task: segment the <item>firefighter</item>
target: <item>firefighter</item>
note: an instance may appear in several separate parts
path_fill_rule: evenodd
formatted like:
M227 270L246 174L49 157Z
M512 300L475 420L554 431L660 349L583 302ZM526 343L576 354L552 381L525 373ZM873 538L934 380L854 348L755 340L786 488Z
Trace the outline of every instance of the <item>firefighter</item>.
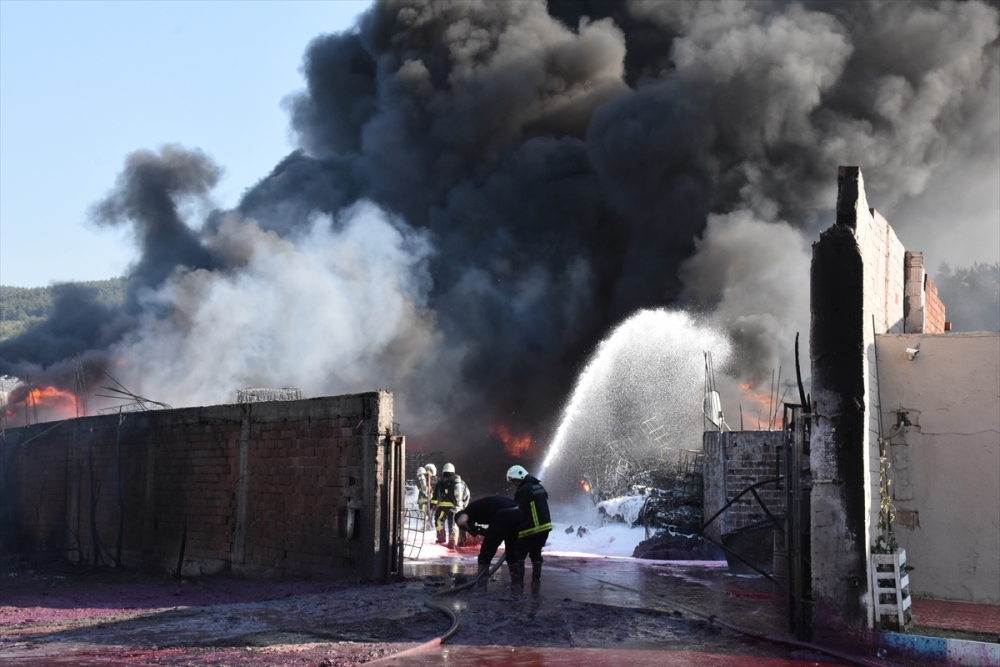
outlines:
M436 507L433 501L432 493L435 488L438 481L436 466L432 463L427 463L424 465L426 480L426 487L428 490L429 497L425 522L426 529L431 529L434 525L434 517L436 513Z
M483 535L484 539L478 557L477 585L485 591L488 581L487 576L493 557L502 541L507 557L508 569L513 577L514 570L513 563L516 556L516 548L521 521L521 511L514 500L500 496L490 496L471 502L467 507L456 514L456 523L463 530L473 535Z
M428 476L425 468L422 466L416 470L416 477L418 492L418 508L420 516L423 518L425 530L427 526L428 507L430 492L428 485Z
M432 502L436 506L435 523L437 534L436 543L446 545L450 548L457 548L457 528L454 522L456 510L456 483L461 480L455 473L454 464L446 463L443 468L441 478L434 487Z
M532 578L531 589L533 596L539 593L542 564L543 561L541 551L552 528L551 518L548 505L548 494L537 478L530 476L526 469L519 465L513 465L507 472L507 480L517 484L514 499L523 514L518 537L515 565L512 569L512 588L515 592L522 590L525 571L525 559L530 556L532 563Z
M456 472L455 479L455 516L470 504L470 492L467 485ZM466 530L456 522L457 532L458 530L457 546L462 547L466 546Z

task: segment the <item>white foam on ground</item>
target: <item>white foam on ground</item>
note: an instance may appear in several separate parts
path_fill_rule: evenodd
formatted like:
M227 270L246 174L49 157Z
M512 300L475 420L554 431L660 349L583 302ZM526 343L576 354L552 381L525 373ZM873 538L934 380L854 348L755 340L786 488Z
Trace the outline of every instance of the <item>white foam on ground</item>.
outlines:
M631 528L621 522L604 526L596 525L586 526L586 533L578 535L580 524L554 523L544 551L548 553L564 555L631 557L637 545L646 538L645 528ZM566 532L569 527L574 528L570 534Z
M604 519L589 498L581 498L575 502L554 504L550 509L555 520L544 550L545 554L581 557L631 558L636 546L646 538L646 531L644 527L631 528L627 523L616 522L603 525ZM423 547L417 560L422 561L459 558L475 558L476 553L462 553L448 549L444 546L435 544L436 535L434 530L425 531ZM580 535L580 526L587 529ZM572 532L566 532L572 526Z

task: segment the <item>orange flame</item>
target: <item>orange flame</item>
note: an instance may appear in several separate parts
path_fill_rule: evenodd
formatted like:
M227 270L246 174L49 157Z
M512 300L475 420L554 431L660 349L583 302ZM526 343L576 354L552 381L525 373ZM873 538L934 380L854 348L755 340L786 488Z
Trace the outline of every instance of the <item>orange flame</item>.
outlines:
M748 430L767 430L773 427L768 418L774 418L773 428L781 428L781 415L774 416L774 396L754 391L750 383L742 383L741 387L744 393L744 397L749 399L749 404L744 404L743 409L744 428Z
M52 386L38 386L26 391L24 387L20 387L12 392L6 407L5 413L8 420L12 420L18 417L19 411L16 406L21 406L38 414L41 421L71 418L77 416L77 398L73 392L62 390ZM35 421L33 414L30 421Z
M590 486L585 479L580 479L579 481L579 485L582 490L587 493L588 493L592 490Z
M525 434L515 437L505 425L500 424L491 428L491 432L499 437L504 444L504 449L507 454L515 458L520 458L530 451L532 443L530 434Z

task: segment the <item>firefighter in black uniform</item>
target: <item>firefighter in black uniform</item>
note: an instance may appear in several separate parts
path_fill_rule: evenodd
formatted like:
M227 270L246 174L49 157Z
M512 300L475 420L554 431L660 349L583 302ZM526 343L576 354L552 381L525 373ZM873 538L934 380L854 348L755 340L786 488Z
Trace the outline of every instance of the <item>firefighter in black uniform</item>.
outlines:
M434 488L431 503L436 506L435 525L437 532L437 544L445 544L450 548L457 548L458 532L455 522L455 514L460 505L460 501L456 495L457 486L461 480L455 473L454 464L446 463L442 470L442 475Z
M521 523L522 513L514 500L500 496L489 496L472 502L456 515L456 523L472 535L485 535L479 554L477 578L478 586L485 589L488 581L486 574L489 570L493 557L503 542L509 570L513 578L515 572L516 548Z
M518 537L516 562L512 568L512 590L517 591L522 590L525 571L525 559L530 556L532 563L532 594L537 595L539 591L542 565L543 561L541 551L552 528L551 518L548 505L548 494L538 479L529 475L526 469L519 465L514 465L507 472L506 479L518 485L514 498L523 515Z

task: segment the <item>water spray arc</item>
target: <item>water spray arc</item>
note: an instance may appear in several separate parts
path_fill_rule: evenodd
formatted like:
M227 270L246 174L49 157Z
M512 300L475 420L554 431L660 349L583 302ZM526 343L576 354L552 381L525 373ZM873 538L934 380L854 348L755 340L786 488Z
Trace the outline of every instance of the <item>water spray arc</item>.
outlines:
M718 363L724 364L730 353L730 343L724 334L681 311L657 309L638 311L615 328L598 346L584 368L562 413L560 423L539 471L539 478L545 478L561 461L568 461L565 452L570 442L575 442L579 455L572 458L578 462L587 451L617 440L643 420L655 417L665 426L665 437L656 439L662 446L677 448L686 443L700 445L702 426L704 351L711 351Z
M581 409L589 390L607 376L613 362L625 341L624 337L616 337L615 334L625 325L623 324L599 344L595 352L580 375L569 400L562 414L559 426L538 474L538 479L542 480L549 467L561 450L571 426L580 415Z

